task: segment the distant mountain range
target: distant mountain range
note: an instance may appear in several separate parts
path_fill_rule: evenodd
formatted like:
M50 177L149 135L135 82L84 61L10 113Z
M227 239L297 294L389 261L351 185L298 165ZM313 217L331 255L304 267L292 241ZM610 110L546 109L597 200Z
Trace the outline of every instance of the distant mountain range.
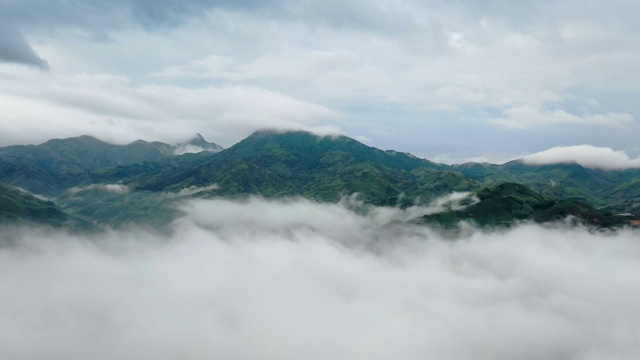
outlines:
M481 226L509 226L515 222L522 221L531 221L539 223L568 220L591 226L610 228L622 225L628 222L626 218L610 212L598 210L586 203L575 199L559 199L538 193L524 185L506 182L495 186L486 186L469 196L477 198L477 202L470 201L470 205L460 209L450 210L425 216L416 222L452 227L461 221L469 221Z
M214 148L217 152L222 149L219 145L207 142L198 134L194 139L186 143L174 146L159 142L149 142L138 140L126 145L113 145L89 136L83 136L65 139L53 139L39 145L13 146L0 148L0 181L26 189L31 192L48 196L58 196L72 187L84 184L98 183L103 179L97 174L101 171L122 165L143 164L151 162L165 162L171 165L176 157L176 152L186 145L191 145L209 151Z
M500 165L471 163L451 166L467 177L483 183L492 183L510 181L524 184L541 193L561 198L570 198L579 199L595 206L617 206L627 204L629 205L640 202L640 169L609 171L586 168L577 164L528 165L518 160L516 160Z
M176 145L138 140L126 145L112 145L88 136L51 140L36 146L12 146L0 148L0 179L1 219L22 219L57 226L74 226L92 224L96 227L141 224L156 228L164 227L180 214L175 204L187 198L227 197L240 198L255 195L271 198L303 197L321 202L335 202L356 192L364 204L404 207L427 204L438 197L454 192L473 192L480 201L462 210L453 210L422 219L426 223L436 222L449 226L463 219L485 226L504 226L519 220L554 221L570 215L592 225L606 227L619 225L640 215L640 170L608 171L588 169L576 164L528 165L516 160L502 165L471 163L456 165L439 164L401 152L379 150L344 136L322 136L300 131L285 132L261 130L227 149L208 142L199 134L190 141ZM51 209L42 213L23 210L32 208ZM67 216L64 221L52 220L57 216ZM619 217L611 212L632 214ZM45 202L33 196L49 199Z

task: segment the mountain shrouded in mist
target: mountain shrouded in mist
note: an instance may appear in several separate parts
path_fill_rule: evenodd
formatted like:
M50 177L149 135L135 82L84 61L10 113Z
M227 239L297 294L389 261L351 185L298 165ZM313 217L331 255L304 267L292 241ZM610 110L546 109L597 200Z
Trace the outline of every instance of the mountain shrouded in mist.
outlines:
M463 221L472 221L476 224L486 226L510 226L516 221L532 221L538 223L544 223L563 220L569 217L574 218L584 224L602 227L613 227L625 224L625 219L614 214L597 210L585 203L574 199L558 199L537 193L524 185L506 182L496 186L487 186L477 191L472 195L479 200L464 208L455 210L449 210L425 216L421 219L423 222L447 226L451 226Z
M97 181L95 173L105 169L110 169L117 166L155 162L172 158L177 147L159 142L149 142L138 140L126 145L113 145L89 136L82 136L73 138L49 140L41 145L15 146L0 148L0 180L10 184L14 184L35 193L50 196L57 196L72 187ZM207 142L199 136L210 147L218 145Z
M217 144L206 141L203 136L198 132L195 136L186 142L180 143L176 145L174 151L176 155L181 155L187 153L196 153L204 151L217 152L224 150L224 148Z
M13 146L0 149L0 181L38 195L47 196L66 213L87 222L118 227L130 224L142 224L163 229L180 215L179 204L186 199L220 197L240 199L255 196L270 198L305 198L320 202L335 203L354 194L363 204L404 208L427 205L438 198L454 192L477 192L480 202L463 209L431 215L428 219L450 225L464 220L487 226L507 225L517 220L558 221L568 216L576 217L591 225L608 227L625 222L609 212L595 209L607 206L615 212L635 211L639 200L637 170L608 171L588 169L576 164L530 165L515 161L500 165L470 163L450 166L436 163L401 152L379 150L342 135L322 136L307 132L260 130L226 150L208 142L199 134L189 142L174 146L158 142L136 141L127 145L112 145L88 136L51 140L38 146ZM487 189L504 189L505 185L517 192L504 197ZM197 147L197 151L176 151L186 145Z
M37 360L43 358L142 359L278 358L465 359L630 358L640 350L635 334L640 320L640 294L634 281L640 273L638 230L628 226L639 210L633 170L602 172L575 164L529 165L517 161L501 165L477 164L443 165L400 152L379 150L344 136L320 136L306 132L259 131L228 149L185 151L164 143L137 141L128 145L113 145L88 137L54 140L38 145L0 148L0 286L7 290L0 301L0 358Z
M338 1L280 0L0 0L0 360L230 360L425 360L631 360L640 354L640 43L640 1L616 0L575 1L355 0Z
M223 195L240 196L250 194L272 197L291 196L301 196L317 200L334 202L345 196L358 192L365 202L377 205L411 204L421 199L426 202L452 191L469 191L475 185L459 173L451 171L442 171L438 165L403 153L381 151L344 136L319 136L306 132L289 132L259 131L202 164L187 164L181 168L172 169L150 176L139 177L138 187L145 190L164 191L176 191L183 188L207 186L216 183L220 189L218 193Z

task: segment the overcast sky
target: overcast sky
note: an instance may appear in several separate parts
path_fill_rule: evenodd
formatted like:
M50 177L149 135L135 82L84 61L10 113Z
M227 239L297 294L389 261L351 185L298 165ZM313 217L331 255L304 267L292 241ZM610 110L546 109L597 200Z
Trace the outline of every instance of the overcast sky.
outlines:
M257 129L268 127L303 129L343 133L376 147L410 152L421 157L447 162L471 159L501 161L559 146L590 145L626 152L631 157L638 156L640 128L640 27L637 20L640 4L630 0L545 1L527 2L493 0L473 1L352 0L348 1L208 0L126 0L102 1L0 0L0 145L39 143L51 138L90 134L108 141L123 143L138 139L178 142L197 132L227 148Z

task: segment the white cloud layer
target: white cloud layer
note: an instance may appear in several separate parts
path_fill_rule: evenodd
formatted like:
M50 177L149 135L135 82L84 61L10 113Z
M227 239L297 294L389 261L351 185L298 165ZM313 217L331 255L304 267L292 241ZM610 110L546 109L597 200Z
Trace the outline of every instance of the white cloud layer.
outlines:
M340 113L325 107L301 101L286 95L251 86L211 86L203 88L189 88L167 85L153 85L133 86L127 77L95 74L85 74L70 76L59 76L22 71L18 79L10 75L7 68L0 67L0 78L5 78L0 84L0 105L4 110L0 124L0 145L35 143L43 142L51 138L85 134L116 143L127 143L137 139L157 140L173 143L182 140L196 132L202 132L217 143L229 146L258 129L269 128L304 130L326 133L329 127L333 133L342 131L337 127L328 126L322 121L339 117Z
M564 163L575 163L587 168L607 170L620 170L636 168L640 168L640 158L631 159L624 151L616 151L610 148L587 145L577 145L579 146L556 147L526 156L521 159L524 163L535 165L540 165Z
M204 151L208 151L213 152L212 150L205 149L199 146L190 144L183 144L177 146L174 151L175 156L176 155L180 155L192 153L199 153Z
M127 194L130 190L128 186L120 184L93 184L88 186L80 187L73 187L68 190L69 193L74 194L84 191L89 190L95 189L99 189L116 194L122 195Z
M210 359L214 358L259 359L479 359L632 359L640 352L639 328L640 318L640 245L637 232L623 231L616 234L592 233L583 229L553 228L526 225L504 232L473 232L461 239L445 240L427 228L380 220L375 213L360 216L337 205L318 205L307 202L270 203L256 200L243 203L220 201L191 203L189 215L177 224L174 236L162 239L143 232L120 232L89 238L31 229L3 229L0 239L11 242L0 248L0 286L5 290L0 298L0 357L8 359Z
M218 1L186 0L177 2L138 0L53 2L26 0L0 2L0 62L0 132L0 145L41 142L50 138L90 134L106 140L124 142L140 138L170 142L197 132L227 147L258 128L273 127L315 130L327 126L371 139L377 147L407 151L418 155L449 154L451 158L490 157L505 151L510 158L521 151L571 142L591 143L593 138L629 151L636 146L640 112L640 29L634 16L639 6L623 0L596 0L579 9L569 0L518 3L426 0L279 1ZM49 64L50 73L34 70Z

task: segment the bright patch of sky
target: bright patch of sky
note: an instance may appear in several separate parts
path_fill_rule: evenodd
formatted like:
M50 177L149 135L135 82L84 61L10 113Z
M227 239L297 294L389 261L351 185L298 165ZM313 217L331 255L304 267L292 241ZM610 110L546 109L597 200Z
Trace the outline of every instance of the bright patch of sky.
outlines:
M558 146L591 145L625 152L634 157L638 152L637 137L640 132L640 28L634 15L640 12L640 5L627 1L546 1L526 3L509 1L411 1L407 0L347 1L220 1L190 0L178 2L139 0L96 1L80 0L70 4L42 0L2 1L0 7L0 146L42 142L48 139L88 134L120 144L141 138L175 143L198 132L226 148L260 128L301 129L344 133L378 148L410 152L418 156L452 162L479 159L498 162Z

